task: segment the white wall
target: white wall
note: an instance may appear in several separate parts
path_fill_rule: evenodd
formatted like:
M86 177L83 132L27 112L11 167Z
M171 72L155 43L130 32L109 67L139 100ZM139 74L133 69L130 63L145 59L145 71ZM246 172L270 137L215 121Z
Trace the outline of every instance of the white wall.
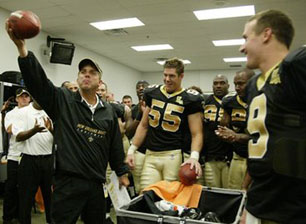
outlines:
M202 70L200 71L185 71L185 74L183 80L183 87L187 88L193 85L197 86L201 88L203 92L210 92L212 91L212 87L213 79L214 79L216 75L221 74L225 75L228 79L230 86L230 91L234 91L234 87L233 80L236 70ZM163 75L162 70L161 72L143 73L143 79L148 81L151 84L159 84L163 83ZM241 69L239 68L238 67L237 71Z
M60 86L62 82L67 80L72 81L76 80L78 71L78 62L85 57L93 58L100 66L103 71L102 79L107 83L109 88L115 95L115 99L121 101L121 97L126 94L131 95L136 102L137 100L135 86L136 82L142 78L142 74L138 71L116 62L110 59L87 50L77 45L74 56L73 61L71 66L67 65L55 64L50 64L48 56L43 55L43 49L47 49L46 44L47 33L41 32L38 36L27 41L27 45L29 50L33 51L45 70L49 79L56 85ZM19 71L17 60L18 54L16 47L10 39L5 31L5 26L4 28L5 20L10 16L10 12L0 8L0 64L0 73L11 70Z

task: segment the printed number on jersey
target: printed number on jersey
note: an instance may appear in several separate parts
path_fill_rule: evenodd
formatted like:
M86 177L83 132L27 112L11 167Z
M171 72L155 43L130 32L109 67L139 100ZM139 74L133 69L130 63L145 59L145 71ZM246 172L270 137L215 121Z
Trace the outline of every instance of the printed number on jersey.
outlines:
M176 132L178 130L181 123L181 118L177 115L176 115L172 112L176 112L182 114L184 110L184 107L174 104L170 103L166 103L162 101L154 99L153 98L151 109L149 115L149 122L150 126L155 127L153 128L158 127L159 124L161 119L161 127L166 131L172 132ZM161 110L158 110L158 108L165 112L164 113L162 118Z
M253 99L250 106L250 112L248 120L248 130L249 132L253 137L258 135L258 139L254 138L250 140L248 145L249 151L249 158L256 158L258 159L263 158L267 150L267 144L269 136L269 134L266 128L265 124L265 120L267 112L266 103L267 100L265 95L261 94Z
M205 105L204 108L204 116L205 120L212 121L212 122L216 121L220 122L222 118L224 113L224 109L222 108L219 109L219 112L217 106L212 104L210 105Z
M193 89L189 89L188 88L187 93L189 93L193 95L199 95L199 92Z

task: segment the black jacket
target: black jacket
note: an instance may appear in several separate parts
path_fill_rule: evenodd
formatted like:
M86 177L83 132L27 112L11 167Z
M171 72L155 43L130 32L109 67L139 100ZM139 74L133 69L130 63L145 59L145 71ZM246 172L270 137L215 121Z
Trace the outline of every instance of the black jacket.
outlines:
M74 93L64 88L55 87L50 80L48 80L46 75L40 64L32 52L29 52L27 57L18 59L20 69L26 86L32 96L41 106L55 123L54 130L54 141L56 160L56 172L72 175L100 182L105 182L105 174L108 161L112 169L120 176L127 173L128 169L124 162L124 154L121 136L116 115L110 105L104 101L100 101L94 113L94 115L82 98L79 92Z

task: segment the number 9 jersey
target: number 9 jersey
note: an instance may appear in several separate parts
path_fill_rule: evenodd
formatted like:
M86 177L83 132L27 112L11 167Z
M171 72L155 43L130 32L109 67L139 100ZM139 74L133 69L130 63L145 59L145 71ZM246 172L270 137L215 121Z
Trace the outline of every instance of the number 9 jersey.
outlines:
M247 209L250 213L259 218L285 223L305 223L306 217L306 174L306 83L306 48L301 48L291 53L281 62L273 67L264 75L256 75L249 82L247 88L247 96L249 107L249 111L247 129L251 136L248 146L249 153L248 166L248 170L252 178L253 182L248 192L248 198Z
M149 115L149 127L147 135L147 148L153 151L160 151L181 149L183 145L184 135L189 128L188 125L188 115L203 111L202 104L203 98L197 91L181 89L182 90L170 94L166 92L164 85L151 85L145 89L144 98L146 105L151 108Z

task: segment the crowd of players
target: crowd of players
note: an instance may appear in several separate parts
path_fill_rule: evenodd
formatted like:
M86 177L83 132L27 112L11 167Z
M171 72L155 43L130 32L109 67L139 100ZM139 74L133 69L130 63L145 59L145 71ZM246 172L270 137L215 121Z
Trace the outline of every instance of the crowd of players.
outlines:
M225 75L217 75L212 82L213 95L203 94L200 88L195 86L185 89L181 86L184 76L184 63L176 58L167 60L164 65L163 76L164 85L150 85L144 80L137 82L136 89L139 104L133 105L131 96L124 95L121 103L114 101L114 96L101 79L102 71L92 59L85 59L80 62L77 83L65 82L61 88L55 87L47 78L45 73L33 53L27 50L24 40L17 39L7 27L7 29L20 54L19 63L28 90L18 90L16 94L17 108L7 113L4 123L7 132L11 134L12 143L23 143L22 160L10 160L10 150L8 160L8 178L17 178L17 166L24 178L14 179L10 187L16 189L18 181L20 195L19 204L22 208L17 216L16 207L13 214L8 209L14 195L8 193L4 201L4 220L8 221L19 216L20 223L30 223L30 214L33 198L38 186L41 187L46 208L46 218L48 223L74 223L81 213L85 223L104 223L106 209L102 185L107 179L111 170L115 170L122 185L129 186L128 167L131 171L137 195L146 187L161 180L173 181L178 179L178 171L181 165L187 163L196 170L199 178L198 182L204 186L248 190L247 206L241 222L252 223L304 223L306 204L306 174L305 170L306 108L306 51L304 47L289 54L289 48L294 35L294 29L291 21L284 13L274 10L268 10L257 14L249 19L242 34L246 41L239 50L248 57L247 68L237 72L234 78L235 93L229 94L229 83ZM56 164L53 193L51 193L51 172ZM261 74L255 74L251 69L259 69ZM36 100L28 106L31 96ZM7 104L2 107L3 115L6 111ZM55 155L56 161L53 161L51 155Z

